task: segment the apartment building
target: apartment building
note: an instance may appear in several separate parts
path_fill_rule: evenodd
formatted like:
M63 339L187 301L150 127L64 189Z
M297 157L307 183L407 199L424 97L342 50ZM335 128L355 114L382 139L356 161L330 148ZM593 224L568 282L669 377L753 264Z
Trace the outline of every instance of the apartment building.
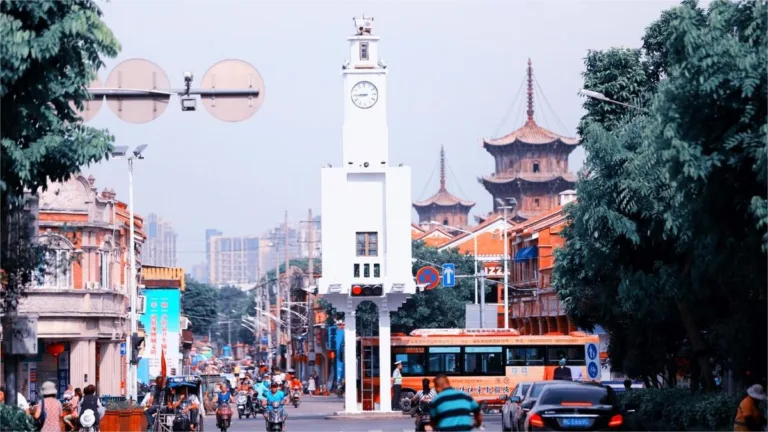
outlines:
M213 235L208 238L207 250L208 254L208 283L217 286L232 285L257 282L259 274L259 260L260 240L258 236L247 236L231 237L220 235Z
M146 221L146 226L147 240L145 248L145 263L149 265L165 267L177 267L177 252L176 245L177 235L171 223L164 220L155 213L148 213Z

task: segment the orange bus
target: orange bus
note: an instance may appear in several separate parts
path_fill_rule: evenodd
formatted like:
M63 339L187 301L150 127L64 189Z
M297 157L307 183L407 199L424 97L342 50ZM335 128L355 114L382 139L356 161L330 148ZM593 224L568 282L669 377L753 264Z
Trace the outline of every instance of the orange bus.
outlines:
M552 379L561 359L565 359L573 380L589 381L586 371L585 344L589 342L599 344L598 336L575 331L567 335L560 333L551 333L539 336L521 335L515 329L424 329L412 331L410 335L392 334L390 364L403 361L402 378L401 408L409 408L411 399L422 386L421 381L441 373L449 376L453 387L468 393L489 407L499 406L503 403L498 396L509 393L517 383ZM370 410L378 400L379 372L379 350L377 337L362 337L357 340L357 377L362 379L358 386L358 401L363 403L363 409Z

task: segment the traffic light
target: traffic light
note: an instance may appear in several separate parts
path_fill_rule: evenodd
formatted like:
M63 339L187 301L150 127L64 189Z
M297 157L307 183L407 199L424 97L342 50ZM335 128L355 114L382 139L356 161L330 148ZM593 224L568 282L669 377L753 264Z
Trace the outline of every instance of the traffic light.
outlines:
M356 297L381 297L383 294L383 289L382 285L353 285L350 292L351 296Z
M133 364L138 364L140 359L139 353L145 340L144 336L140 336L136 333L131 334L131 357L130 362Z

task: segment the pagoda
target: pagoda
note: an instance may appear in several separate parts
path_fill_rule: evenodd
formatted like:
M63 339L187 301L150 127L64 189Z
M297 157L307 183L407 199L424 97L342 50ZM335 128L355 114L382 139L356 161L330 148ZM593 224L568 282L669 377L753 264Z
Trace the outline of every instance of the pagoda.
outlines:
M494 213L501 211L499 201L506 202L508 198L514 198L518 203L511 217L517 221L522 221L560 206L559 194L564 191L574 189L577 176L568 170L568 156L579 144L579 139L564 137L539 126L534 119L534 100L532 63L529 58L527 72L527 120L522 127L500 138L483 139L483 147L495 158L495 173L478 179L492 196Z
M426 200L414 202L413 205L419 217L419 225L428 225L432 220L447 226L465 229L468 227L468 215L470 210L475 204L475 202L461 199L450 193L446 188L446 165L444 148L441 145L440 158L440 187L436 194Z

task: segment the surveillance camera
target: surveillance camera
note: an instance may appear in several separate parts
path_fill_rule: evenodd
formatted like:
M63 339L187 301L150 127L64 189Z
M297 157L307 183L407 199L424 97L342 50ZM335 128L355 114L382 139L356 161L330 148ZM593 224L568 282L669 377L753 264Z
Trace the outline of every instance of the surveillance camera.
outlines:
M367 167L365 168L369 167L369 163L368 162L364 162L364 167Z
M196 109L196 100L194 97L190 96L182 96L180 100L181 101L181 105L182 111L195 111Z
M184 78L186 82L191 82L193 79L193 73L189 71L185 71L187 72L184 72Z

